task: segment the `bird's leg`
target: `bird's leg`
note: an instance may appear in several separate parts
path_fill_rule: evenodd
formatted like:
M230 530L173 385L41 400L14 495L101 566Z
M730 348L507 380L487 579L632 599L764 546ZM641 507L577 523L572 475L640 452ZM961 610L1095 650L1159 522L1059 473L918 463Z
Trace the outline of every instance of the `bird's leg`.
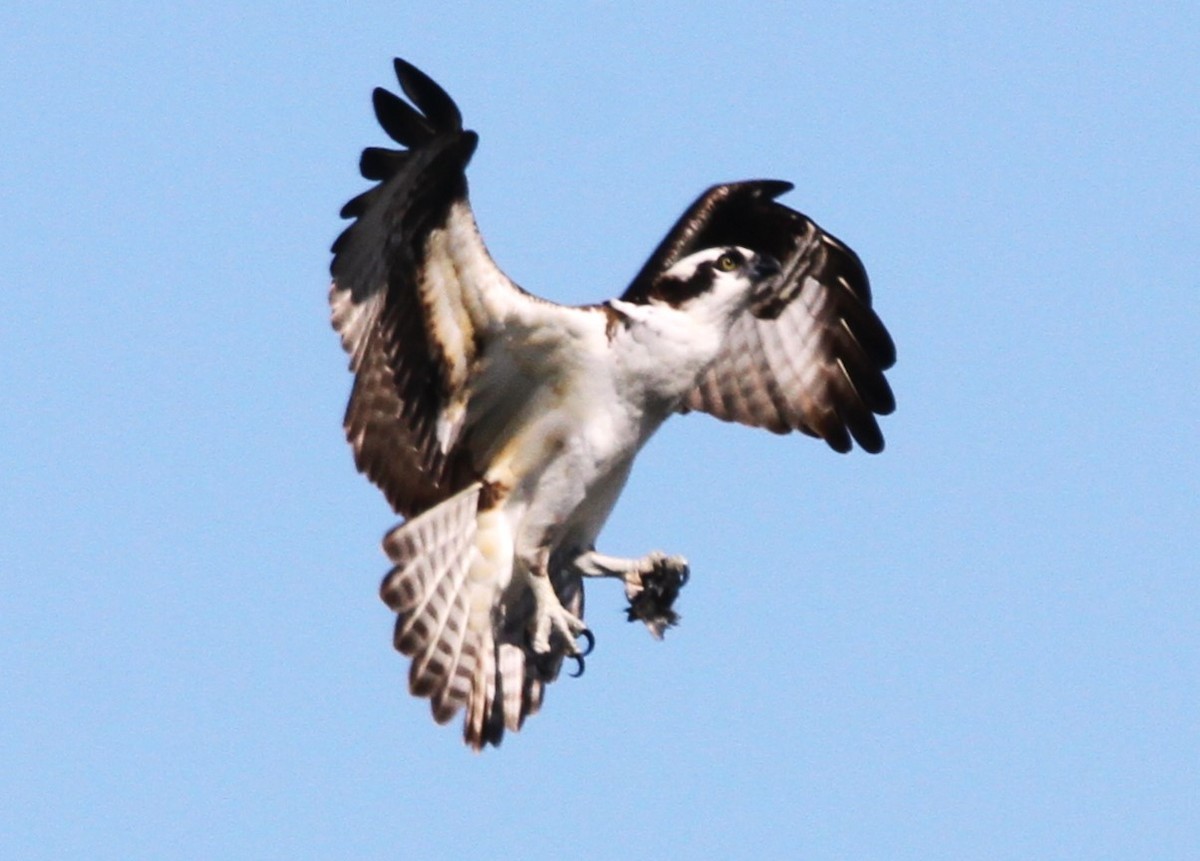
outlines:
M571 564L582 576L615 577L623 580L630 605L627 611L629 621L639 620L644 621L654 638L661 639L666 628L677 624L679 617L672 606L689 577L688 564L682 556L669 556L657 551L636 559L607 556L592 550L580 554Z
M530 624L530 646L536 654L543 655L551 653L551 638L557 633L563 642L562 650L568 656L579 658L590 652L594 639L582 620L567 610L562 604L555 591L548 572L549 550L538 551L529 568L529 582L534 601L534 614ZM582 652L576 642L577 637L583 637L588 644Z

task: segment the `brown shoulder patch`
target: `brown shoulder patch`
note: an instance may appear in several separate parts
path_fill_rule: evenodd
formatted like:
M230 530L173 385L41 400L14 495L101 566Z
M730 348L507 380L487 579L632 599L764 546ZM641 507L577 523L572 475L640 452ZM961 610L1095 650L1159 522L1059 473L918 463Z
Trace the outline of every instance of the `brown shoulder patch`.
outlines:
M628 316L608 303L606 302L594 307L601 311L605 315L606 321L605 332L607 337L610 342L614 339L618 331L628 325Z
M497 507L510 492L511 488L503 483L484 480L482 484L478 502L478 511L487 511Z

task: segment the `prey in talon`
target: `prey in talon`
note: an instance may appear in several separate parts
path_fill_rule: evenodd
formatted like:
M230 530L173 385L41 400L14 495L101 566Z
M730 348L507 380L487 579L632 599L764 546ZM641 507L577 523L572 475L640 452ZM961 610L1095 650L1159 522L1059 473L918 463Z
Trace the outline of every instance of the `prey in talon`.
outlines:
M479 140L448 93L412 64L394 61L401 95L379 88L372 95L376 117L396 146L364 149L360 171L373 184L341 209L351 222L332 245L330 308L355 379L343 423L358 469L377 485L402 521L382 543L391 565L379 591L396 616L394 646L408 658L411 693L429 699L435 720L445 723L462 713L465 742L474 749L496 744L542 707L544 692L569 659L580 674L596 640L584 620L584 583L596 577L623 581L630 621L642 621L656 638L680 619L675 606L689 573L683 558L656 552L629 559L600 554L595 545L642 447L667 418L695 411L782 434L794 431L824 439L835 451L881 452L884 442L875 416L891 413L895 403L884 372L895 360L893 341L873 309L866 269L849 247L777 199L792 188L786 181L759 179L714 185L691 204L618 298L583 306L560 305L527 292L503 274L484 245L469 202L466 169ZM710 128L713 136L740 135L763 119L728 111ZM593 243L581 224L580 245Z
M661 639L666 628L676 625L681 617L672 609L681 589L687 583L689 572L686 562L679 557L664 557L653 565L650 571L642 575L635 581L626 581L626 596L630 602L627 611L628 621L643 621L656 639Z

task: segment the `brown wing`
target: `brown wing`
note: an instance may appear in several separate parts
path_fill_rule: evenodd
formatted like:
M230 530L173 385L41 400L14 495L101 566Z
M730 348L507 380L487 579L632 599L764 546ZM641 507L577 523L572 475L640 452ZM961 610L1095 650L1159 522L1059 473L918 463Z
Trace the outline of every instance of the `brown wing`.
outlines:
M495 266L479 236L467 198L465 168L478 142L475 132L464 130L458 108L444 90L413 66L396 59L395 68L402 90L412 104L381 88L374 91L374 108L383 129L406 150L364 149L359 167L363 176L379 183L345 205L341 216L355 219L333 244L331 303L333 327L339 332L356 379L343 423L359 469L381 488L396 511L409 517L452 495L478 477L468 454L460 445L470 381L490 319L488 294L525 295Z
M777 257L782 267L771 308L774 319L759 319L746 312L734 325L720 355L680 408L707 412L719 418L784 433L796 430L822 438L839 453L852 449L852 439L868 452L880 452L885 444L875 416L892 413L896 403L883 372L895 363L895 348L889 333L873 310L868 277L857 254L805 216L773 200L792 186L781 181L754 181L713 187L693 204L654 253L624 296L635 301L657 274L690 253L707 247L738 245Z

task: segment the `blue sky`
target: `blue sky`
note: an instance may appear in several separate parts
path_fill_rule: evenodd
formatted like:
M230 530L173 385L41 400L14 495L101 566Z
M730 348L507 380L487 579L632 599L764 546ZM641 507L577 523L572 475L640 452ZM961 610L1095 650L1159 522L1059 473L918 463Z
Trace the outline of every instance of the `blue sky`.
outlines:
M1200 198L1200 13L1193 4L754 4L642 4L637 15L605 5L339 4L49 4L0 9L5 122L0 123L4 385L0 387L0 856L7 858L447 858L452 857L924 859L1191 858L1200 842L1200 588L1198 580L1200 305L1196 229ZM649 444L601 542L612 553L686 553L694 574L680 601L684 624L660 644L624 621L614 583L590 590L588 616L598 642L584 678L553 684L543 711L499 749L477 757L405 692L405 661L390 649L390 615L375 593L385 566L377 541L394 520L379 494L354 471L339 423L350 380L325 307L328 255L341 203L360 190L357 151L382 142L368 100L400 54L447 86L482 139L470 173L473 204L495 258L525 287L559 301L588 302L617 294L691 198L712 182L769 175L797 183L787 199L860 252L899 350L885 454L839 457L808 438L781 438L695 416L674 420Z

